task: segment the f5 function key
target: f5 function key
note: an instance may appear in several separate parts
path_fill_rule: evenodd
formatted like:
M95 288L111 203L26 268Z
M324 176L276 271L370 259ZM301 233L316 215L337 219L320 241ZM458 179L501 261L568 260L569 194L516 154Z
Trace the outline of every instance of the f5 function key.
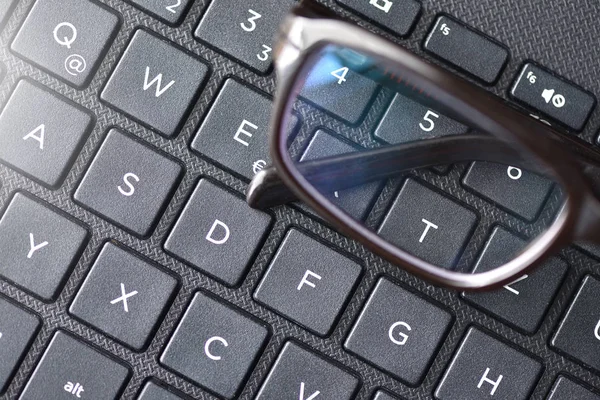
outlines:
M593 95L542 68L531 63L526 63L523 68L512 88L510 93L512 97L523 103L576 131L581 131L595 105L595 99Z
M477 31L448 16L443 15L438 17L424 44L425 50L476 77L488 84L493 84L499 77L508 59L508 51L501 45Z

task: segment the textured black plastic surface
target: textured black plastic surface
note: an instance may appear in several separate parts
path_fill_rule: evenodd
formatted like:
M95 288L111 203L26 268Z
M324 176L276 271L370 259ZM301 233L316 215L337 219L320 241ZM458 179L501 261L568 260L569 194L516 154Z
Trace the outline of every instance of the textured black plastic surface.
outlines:
M50 190L0 165L0 210L4 211L16 189L26 191L69 213L89 227L94 234L56 302L45 303L4 281L0 280L0 293L19 302L40 315L44 324L3 399L15 399L22 390L56 329L64 329L92 343L131 366L132 376L123 393L123 398L134 398L149 377L155 377L193 398L212 399L217 398L158 364L158 359L195 291L200 289L214 294L273 326L273 335L241 392L240 400L254 399L286 340L291 338L304 343L357 374L362 379L357 399L370 399L379 387L407 399L430 399L466 328L473 324L483 327L537 357L546 366L531 398L544 399L561 370L595 388L600 388L600 377L586 368L548 348L547 344L583 275L597 271L595 259L573 248L561 252L570 267L564 283L538 331L532 335L523 334L461 300L458 293L432 287L374 256L357 243L346 239L324 224L290 207L273 209L274 226L240 287L229 288L167 255L161 246L201 176L207 176L241 194L246 188L245 182L190 151L189 144L226 78L233 76L269 94L274 94L274 75L260 75L235 63L232 59L194 39L193 33L209 1L196 0L179 26L166 25L132 5L118 0L101 0L122 15L122 24L115 40L88 87L78 90L15 56L8 48L34 0L20 0L0 34L0 61L8 74L0 83L0 104L5 105L19 78L27 76L93 112L96 117L95 127L62 186L56 190ZM596 1L532 0L423 0L423 13L412 34L406 40L399 40L365 22L331 0L323 0L325 4L363 26L372 29L422 55L421 45L437 14L443 11L484 32L507 46L511 57L498 82L487 89L505 99L514 79L526 61L533 60L597 95L600 91L599 60L600 10ZM136 353L69 316L66 311L88 273L103 243L111 238L180 275L182 286L146 352ZM115 125L183 161L186 167L186 174L152 235L141 241L74 203L73 194L109 129ZM342 344L380 274L388 275L413 290L431 297L456 315L456 320L421 386L412 389L344 351ZM320 237L324 242L361 261L365 272L343 315L330 336L322 339L251 300L252 294L286 231L293 225ZM178 135L169 140L100 102L99 93L115 67L135 29L142 27L155 32L209 62L211 72L205 87ZM464 175L467 166L459 165L444 176L421 170L416 176L436 187L446 187L449 193L480 211L490 204L459 186L447 186ZM373 146L372 133L390 97L382 92L375 100L375 108L366 116L364 124L349 131L349 136L360 145ZM484 224L474 232L479 243L466 249L464 267L471 267L480 246L486 239L491 226ZM380 220L397 188L390 183L367 222L375 223ZM595 109L580 137L592 142L600 125L600 111ZM521 221L502 211L496 209L492 215L513 230L522 229ZM340 122L316 118L310 123L336 130ZM311 132L302 130L298 135L306 140Z

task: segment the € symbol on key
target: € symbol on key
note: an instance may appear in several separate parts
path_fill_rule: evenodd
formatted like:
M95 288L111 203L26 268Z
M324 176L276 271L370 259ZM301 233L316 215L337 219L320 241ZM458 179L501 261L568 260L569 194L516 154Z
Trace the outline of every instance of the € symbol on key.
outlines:
M74 25L68 22L63 22L58 24L55 28L53 32L54 38L59 45L64 46L70 49L72 44L74 43L77 37L77 30ZM61 38L58 34L62 32L64 34L70 34L70 36L65 36Z

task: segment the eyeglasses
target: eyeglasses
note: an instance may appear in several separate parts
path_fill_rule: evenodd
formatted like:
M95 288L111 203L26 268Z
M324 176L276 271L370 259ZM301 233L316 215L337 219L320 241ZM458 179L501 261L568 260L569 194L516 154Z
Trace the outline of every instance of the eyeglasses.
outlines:
M275 59L278 87L274 105L270 143L273 166L258 172L248 189L248 202L254 208L265 208L300 200L344 234L362 243L377 255L434 284L462 290L485 290L509 284L572 242L600 242L600 202L593 189L593 181L600 173L600 154L577 137L559 132L547 124L522 113L506 102L471 83L424 60L394 43L335 17L319 5L305 1L284 21ZM510 185L511 181L534 182L547 192L541 208L533 218L521 218L470 195L460 184L454 193L441 190L447 181L461 178L455 175L443 176L431 171L431 167L475 161L484 171L479 178L489 185ZM476 256L491 242L484 239L497 229L509 230L518 238L517 245L506 246L473 272ZM384 112L381 103L394 102L385 115L386 123L376 124ZM294 135L298 120L302 121L300 131ZM460 197L467 202L463 204L456 201Z

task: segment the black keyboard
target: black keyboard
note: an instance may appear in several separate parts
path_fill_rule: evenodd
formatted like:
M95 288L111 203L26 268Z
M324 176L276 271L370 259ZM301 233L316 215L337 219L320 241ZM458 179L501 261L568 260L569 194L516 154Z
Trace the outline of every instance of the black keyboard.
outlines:
M459 293L433 287L382 260L338 233L304 204L293 204L262 212L248 208L243 197L251 177L270 162L266 136L276 79L272 71L273 37L292 0L0 0L0 399L105 399L412 400L525 399L600 400L600 248L584 244L574 245L502 289L485 293ZM482 0L322 0L333 11L404 46L501 97L530 115L598 146L600 75L597 68L600 9L592 2ZM454 233L433 239L421 256L446 266L462 254L458 270L483 272L523 245L520 229L543 218L557 204L556 188L550 181L517 168L478 162L419 170L399 178L346 190L339 206L399 244L415 231L406 222L433 208ZM397 134L404 123L419 124L431 137L466 133L468 128L372 83L358 96L304 94L317 111L311 119L300 113L290 131L291 148L304 160L342 153L356 147L412 140ZM495 218L482 220L479 209Z

